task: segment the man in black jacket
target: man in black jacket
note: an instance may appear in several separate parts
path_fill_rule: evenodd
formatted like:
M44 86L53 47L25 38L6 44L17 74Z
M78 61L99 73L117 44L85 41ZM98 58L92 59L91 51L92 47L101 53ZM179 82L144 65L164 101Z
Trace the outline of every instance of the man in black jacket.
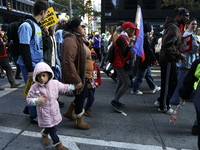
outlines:
M176 63L180 60L185 61L185 56L180 52L181 48L182 32L181 34L180 27L181 25L185 25L186 21L190 20L189 19L189 11L184 8L180 8L176 11L176 15L174 19L167 17L166 20L165 25L164 23L163 27L165 31L162 37L162 46L160 51L161 71L161 89L160 96L154 104L159 106L159 111L168 114L170 114L174 111L170 108L169 101L171 97L172 96L177 84L177 72Z

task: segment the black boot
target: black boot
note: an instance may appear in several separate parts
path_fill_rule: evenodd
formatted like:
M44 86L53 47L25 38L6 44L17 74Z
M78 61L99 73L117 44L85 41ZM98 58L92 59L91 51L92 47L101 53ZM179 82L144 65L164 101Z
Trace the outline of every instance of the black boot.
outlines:
M34 117L30 116L30 124L38 124L38 120L37 122L36 117Z
M23 111L24 114L29 114L29 109L26 105Z

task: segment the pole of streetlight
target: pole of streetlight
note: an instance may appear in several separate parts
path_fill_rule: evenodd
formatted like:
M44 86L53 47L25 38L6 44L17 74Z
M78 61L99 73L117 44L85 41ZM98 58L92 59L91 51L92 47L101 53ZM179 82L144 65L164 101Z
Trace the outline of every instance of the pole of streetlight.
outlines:
M69 0L69 7L70 13L69 11L70 15L69 13L71 19L72 17L72 4L71 0Z

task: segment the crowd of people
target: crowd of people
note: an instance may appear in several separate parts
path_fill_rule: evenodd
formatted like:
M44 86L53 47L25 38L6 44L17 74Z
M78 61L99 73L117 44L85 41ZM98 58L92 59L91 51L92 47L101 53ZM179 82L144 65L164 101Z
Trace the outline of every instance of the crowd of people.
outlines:
M198 59L199 39L195 32L197 28L197 21L195 18L189 19L189 11L185 8L178 8L174 18L167 17L163 27L163 31L156 37L149 22L144 22L144 42L143 46L145 58L144 61L131 50L137 41L136 34L138 29L136 24L124 21L120 21L113 30L112 34L109 32L103 33L95 32L94 35L86 33L86 24L79 18L68 19L64 17L59 18L59 23L48 28L40 26L39 22L46 18L48 7L47 3L41 0L37 0L34 5L33 10L33 16L25 17L29 22L24 22L18 27L19 46L20 54L15 61L19 68L15 79L22 79L20 76L20 70L25 83L29 80L33 80L34 82L30 89L26 98L27 104L23 111L26 114L30 115L30 124L38 124L39 127L43 128L41 132L43 144L46 146L50 144L48 136L49 134L57 150L67 150L68 148L64 146L56 133L56 126L61 122L62 118L59 107L63 107L64 103L59 101L59 93L68 93L67 95L74 96L74 100L70 104L63 116L74 121L74 128L86 130L90 129L90 125L82 120L84 114L89 117L93 116L92 106L95 99L95 91L101 84L100 68L103 71L117 83L114 95L111 104L112 108L119 113L123 112L122 108L126 108L126 104L120 102L120 100L128 89L132 87L131 94L140 95L144 93L138 89L142 83L144 77L150 89L150 93L155 93L160 91L160 95L154 104L158 107L158 111L170 115L173 111L171 104L179 105L184 105L186 100L190 98L190 95L199 89L198 83L194 90L193 85L199 80L198 71ZM9 61L12 56L9 52L9 44L11 41L5 39L0 26L0 48L0 68L4 70L12 89L21 84L15 82ZM151 74L151 66L160 64L161 72L161 88L155 83ZM198 145L200 149L200 131L198 124L200 120L199 102L195 102L196 113L197 118L192 128L192 133L199 136ZM182 52L183 38L192 35L192 49L186 52ZM107 58L109 48L113 45L114 51L114 60L111 64ZM32 30L36 33L32 38ZM195 100L197 101L197 96L194 96ZM191 76L189 81L188 76ZM0 88L1 91L5 88Z

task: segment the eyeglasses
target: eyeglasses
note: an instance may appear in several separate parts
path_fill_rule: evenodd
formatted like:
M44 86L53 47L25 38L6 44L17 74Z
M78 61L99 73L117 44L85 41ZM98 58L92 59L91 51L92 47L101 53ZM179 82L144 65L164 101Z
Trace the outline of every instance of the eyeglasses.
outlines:
M184 16L187 18L191 17L190 16L186 14Z
M85 25L81 25L81 26L83 29L87 27Z
M192 23L192 25L198 25L196 23Z

